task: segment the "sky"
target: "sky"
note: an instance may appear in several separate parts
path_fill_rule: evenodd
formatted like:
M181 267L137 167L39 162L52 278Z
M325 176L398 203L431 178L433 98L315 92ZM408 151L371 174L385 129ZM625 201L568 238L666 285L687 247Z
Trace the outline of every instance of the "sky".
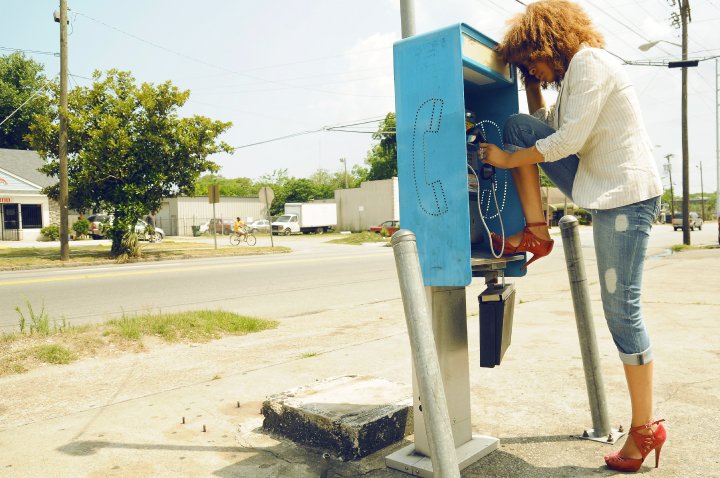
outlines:
M234 124L221 138L236 149L234 155L219 154L212 157L226 178L247 177L254 180L284 168L291 177L307 177L320 169L335 173L355 165L362 165L373 143L370 132L378 129L377 121L394 110L392 47L401 37L400 0L216 0L194 1L126 0L118 3L105 0L69 0L69 59L70 87L89 85L93 70L130 70L138 82L162 83L168 80L192 94L180 113L185 116L200 115ZM608 51L628 61L659 61L680 58L681 29L673 28L671 16L679 11L673 0L579 0L605 37ZM665 187L669 187L666 156L671 154L672 176L676 196L682 192L681 105L681 70L657 66L626 66L636 88ZM701 192L701 162L704 191L717 189L716 122L716 61L711 58L688 70L688 107L690 192ZM59 24L53 21L53 11L59 8L59 0L0 0L0 55L17 48L44 65L48 76L59 73ZM416 34L464 22L497 41L501 40L509 18L525 8L518 0L414 0ZM692 0L689 30L689 58L704 58L720 55L720 0ZM637 46L655 40L664 40L646 53ZM327 127L354 124L346 132L328 131ZM520 92L521 111L526 111L524 94Z

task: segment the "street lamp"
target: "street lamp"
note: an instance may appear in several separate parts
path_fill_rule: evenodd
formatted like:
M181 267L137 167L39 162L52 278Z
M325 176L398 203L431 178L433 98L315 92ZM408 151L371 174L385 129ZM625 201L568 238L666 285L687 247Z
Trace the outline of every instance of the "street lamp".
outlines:
M666 43L680 47L682 47L682 45L677 43L664 40L655 40L638 46L638 49L644 52L648 51L659 43L664 42L662 43Z

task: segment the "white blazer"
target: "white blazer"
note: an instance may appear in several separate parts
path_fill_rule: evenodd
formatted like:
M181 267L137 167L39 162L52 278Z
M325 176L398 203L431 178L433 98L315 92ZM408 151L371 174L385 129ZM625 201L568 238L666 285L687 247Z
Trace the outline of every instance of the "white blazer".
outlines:
M536 147L548 163L576 153L579 157L579 165L573 186L572 195L575 204L588 209L608 209L626 205L661 195L663 191L662 184L653 155L653 147L642 120L639 102L628 76L614 58L603 49L585 47L575 54L570 63L562 83L556 104L548 110L543 107L534 114L556 130L551 136L537 141Z

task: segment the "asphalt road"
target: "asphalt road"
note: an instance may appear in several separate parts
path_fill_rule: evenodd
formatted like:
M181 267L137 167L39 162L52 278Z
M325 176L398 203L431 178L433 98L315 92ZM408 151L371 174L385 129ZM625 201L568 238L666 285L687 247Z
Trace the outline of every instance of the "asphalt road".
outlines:
M275 243L293 248L290 254L217 258L89 267L0 272L0 333L18 330L19 315L15 308L19 307L29 320L28 302L37 314L43 307L51 320L75 325L98 322L142 312L169 312L185 310L222 309L264 318L292 317L332 309L347 309L364 304L397 299L400 295L391 248L378 243L355 246L327 244L328 237L319 236L275 237ZM682 243L682 233L664 224L654 227L649 250L650 256L667 253L671 245ZM703 229L692 233L693 244L711 244L717 241L717 225L708 222ZM587 263L594 262L591 228L581 227L581 237ZM552 255L563 255L560 240L557 236L558 245ZM259 238L259 245L270 243L268 236ZM532 269L541 275L542 269L536 266Z
M17 330L19 317L17 305L29 319L28 302L37 314L44 308L51 320L76 325L103 321L140 312L169 312L185 310L220 309L266 318L285 317L337 307L351 307L359 303L380 301L399 297L391 248L379 245L351 246L326 244L327 238L282 238L283 245L293 247L294 253L256 256L229 257L62 269L42 269L23 271L0 272L0 331Z

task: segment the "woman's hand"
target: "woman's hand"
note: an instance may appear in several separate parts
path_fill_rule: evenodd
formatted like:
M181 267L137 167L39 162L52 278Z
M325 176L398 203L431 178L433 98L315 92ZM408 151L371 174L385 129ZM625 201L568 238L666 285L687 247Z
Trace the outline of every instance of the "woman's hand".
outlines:
M510 154L493 144L487 143L479 143L478 157L482 163L486 163L499 168L506 168L510 167L507 163Z

